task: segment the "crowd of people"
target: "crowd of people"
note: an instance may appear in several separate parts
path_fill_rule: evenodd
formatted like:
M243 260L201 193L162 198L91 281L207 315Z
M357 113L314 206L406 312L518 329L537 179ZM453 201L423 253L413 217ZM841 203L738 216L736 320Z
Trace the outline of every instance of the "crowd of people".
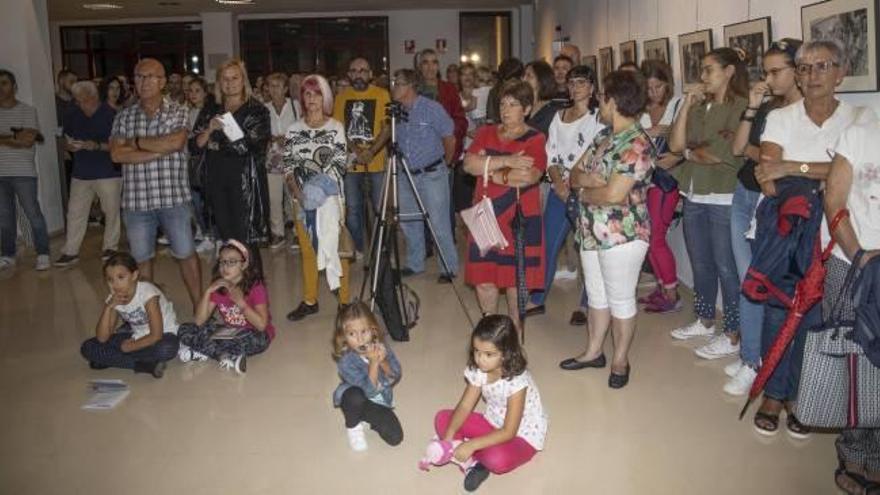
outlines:
M558 363L564 371L609 367L608 387L625 388L634 369L629 357L639 309L660 315L683 311L676 260L666 240L671 227L680 220L693 276L693 322L671 331L673 340L708 339L694 351L701 359L733 358L723 390L734 397L748 394L764 365L767 381L752 424L761 435L777 435L783 413L786 433L799 440L812 434L797 395L807 386L808 331L833 318L829 295L842 292L855 269L868 270L880 249L874 133L879 125L871 109L853 107L834 95L846 72L846 54L835 42L786 39L773 43L763 55L763 80L750 83L744 53L730 48L715 48L701 59L701 80L676 97L672 68L660 60L626 64L600 80L570 44L551 62L505 59L494 72L468 63L441 68L437 53L423 49L410 67L379 76L364 57L352 59L344 77L275 73L257 78L253 86L243 61L231 59L219 66L212 84L195 75L167 74L158 60L141 59L131 76L79 81L68 70L58 74L57 106L70 173L66 239L55 266L76 264L96 195L103 213L103 275L110 289L94 335L81 348L91 368L121 367L161 377L168 361L217 361L224 367L245 374L248 357L266 351L275 335L259 249L289 246L301 259L303 300L286 315L293 322L317 314L320 272L339 303L332 351L342 380L333 401L342 410L351 448L366 450L365 423L390 445L401 443L404 433L391 401L402 369L375 314L350 296L351 268L369 250L367 220L382 207L390 130L385 107L393 100L408 114L396 126L396 146L410 170L415 190L403 173L398 176L400 227L407 249L398 268L402 278L421 275L432 252L439 264L439 284L455 283L460 273L474 292L483 317L474 329L464 375L468 384L455 410L439 411L427 465L454 461L465 473L465 489L474 491L490 473L501 474L520 466L542 449L548 421L521 343L525 321L542 316L554 280L574 272L557 268L562 253L572 251L583 284L570 323L585 327L585 350ZM15 75L0 69L0 269L16 266L16 197L32 228L39 270L49 269L49 239L36 195L35 148L43 139L34 109L15 98ZM875 493L880 477L880 425L862 423L844 428L837 441L840 463L834 481L848 493ZM809 265L823 262L811 239L837 243L828 260L824 303L805 307L779 362L767 363ZM194 312L194 322L178 324L174 306L152 281L156 242L165 242L176 260ZM488 199L503 241L487 249L471 235L456 237L457 214ZM198 251L216 257L209 285L204 289ZM655 290L637 300L637 283L645 270L654 274ZM871 391L858 397L876 409L880 394ZM488 405L485 415L472 412L481 395ZM614 352L606 359L603 343L611 332ZM429 230L419 213L420 203L432 222ZM119 250L123 223L128 252ZM498 315L502 294L508 314ZM856 319L851 300L845 318Z

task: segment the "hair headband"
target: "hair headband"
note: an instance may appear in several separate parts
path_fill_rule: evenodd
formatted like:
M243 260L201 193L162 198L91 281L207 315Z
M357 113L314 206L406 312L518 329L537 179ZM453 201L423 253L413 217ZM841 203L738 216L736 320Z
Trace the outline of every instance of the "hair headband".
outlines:
M225 248L230 246L234 248L240 252L246 262L249 262L249 251L247 247L241 242L235 239L227 239L223 244L221 250Z

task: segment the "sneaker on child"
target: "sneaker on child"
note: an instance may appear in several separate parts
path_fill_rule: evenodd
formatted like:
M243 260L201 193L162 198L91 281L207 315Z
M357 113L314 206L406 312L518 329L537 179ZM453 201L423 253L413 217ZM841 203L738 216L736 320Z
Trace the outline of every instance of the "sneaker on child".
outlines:
M350 448L354 451L358 452L362 452L368 449L364 428L365 423L361 422L356 427L346 429L347 435Z
M695 354L699 357L704 359L711 360L717 359L728 356L738 354L740 350L740 345L732 343L728 335L724 334L720 334L712 338L709 343L695 350Z
M178 351L178 357L181 362L186 363L192 361L200 362L201 361L205 361L210 358L206 355L192 349L191 347L181 344Z
M226 355L221 357L219 365L221 369L234 370L237 374L242 375L246 373L246 357L243 353L242 355L232 356Z
M733 396L742 396L749 392L758 373L748 365L742 365L737 372L723 387L724 392Z
M697 337L702 337L714 335L714 325L707 327L703 325L701 320L698 319L692 323L683 327L681 327L671 331L670 334L674 339L681 340L686 340Z
M464 488L466 492L475 492L479 487L488 477L490 473L482 464L476 463L472 468L468 470L464 480Z

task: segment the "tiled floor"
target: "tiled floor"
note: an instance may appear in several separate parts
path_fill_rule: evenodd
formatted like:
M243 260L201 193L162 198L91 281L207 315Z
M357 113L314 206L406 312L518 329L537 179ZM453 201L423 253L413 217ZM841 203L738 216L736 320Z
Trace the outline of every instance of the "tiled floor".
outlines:
M454 406L462 390L468 326L450 286L435 284L435 276L419 276L410 282L422 299L422 318L409 343L395 345L405 376L394 393L406 440L392 449L370 431L370 451L359 455L348 449L340 411L332 409L330 395L337 382L329 345L335 302L323 288L320 314L294 325L283 318L300 297L298 261L285 250L265 255L274 320L279 334L267 353L251 360L246 378L220 371L214 363L171 363L162 380L119 370L91 371L78 354L80 342L91 335L106 289L101 278L96 231L91 230L83 252L85 260L70 269L38 273L29 268L34 256L22 257L17 273L0 278L0 493L5 494L379 494L444 494L461 492L461 474L452 466L421 473L415 465L432 433L434 411ZM551 418L546 450L512 474L490 477L480 492L490 494L556 494L571 491L588 494L836 494L832 478L835 458L832 435L815 435L807 441L793 441L784 432L769 440L756 435L749 420L736 419L743 401L724 396L722 363L695 359L690 346L671 342L667 331L689 319L688 313L659 317L641 314L632 357L633 377L627 388L614 392L607 387L607 369L562 373L557 361L581 351L586 332L566 324L578 292L573 282L556 284L545 315L528 322L527 347L530 365ZM101 413L80 411L88 379L123 378L133 387L130 397L116 410ZM175 304L182 321L192 317L174 263L165 255L158 260L157 278ZM473 315L477 314L473 293L457 282Z

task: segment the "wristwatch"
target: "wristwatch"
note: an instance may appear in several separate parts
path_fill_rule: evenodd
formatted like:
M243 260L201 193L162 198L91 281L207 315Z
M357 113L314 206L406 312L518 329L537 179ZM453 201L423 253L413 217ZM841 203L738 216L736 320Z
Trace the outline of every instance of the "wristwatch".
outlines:
M691 158L691 149L689 148L685 148L682 155L685 160L690 160Z
M809 164L805 163L802 163L799 168L800 172L803 174L807 174L810 172L810 168Z

